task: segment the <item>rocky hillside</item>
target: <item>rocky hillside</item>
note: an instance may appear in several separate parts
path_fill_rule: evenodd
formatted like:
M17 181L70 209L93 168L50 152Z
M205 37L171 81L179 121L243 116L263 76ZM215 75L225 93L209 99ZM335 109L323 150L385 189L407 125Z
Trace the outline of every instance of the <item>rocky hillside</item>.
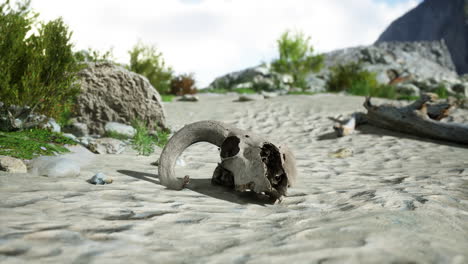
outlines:
M467 13L468 7L468 1L464 0L425 0L418 6L393 22L380 36L376 43L392 41L431 41L444 39L450 52L457 71L460 74L468 73L468 17Z
M326 83L330 76L330 68L337 65L360 61L364 69L376 73L377 81L382 84L400 84L397 88L409 85L413 95L417 96L420 90L432 92L441 85L447 88L450 93L468 95L468 83L466 79L458 75L449 51L444 40L437 41L403 42L384 42L366 46L353 47L337 50L324 54L324 68L318 73L312 73L306 78L310 92L322 92L326 90ZM260 86L261 90L285 92L293 90L291 76L275 73L266 64L236 72L230 73L217 78L210 84L209 88L214 89L224 88L230 90L241 88L256 88Z
M334 51L325 54L325 67L319 75L326 79L328 75L330 67L357 61L361 61L365 69L376 73L379 82L383 84L387 84L397 80L400 77L416 84L425 90L430 90L439 84L444 83L448 88L460 82L446 45L443 41L429 41L427 42L384 42L368 46L353 47Z

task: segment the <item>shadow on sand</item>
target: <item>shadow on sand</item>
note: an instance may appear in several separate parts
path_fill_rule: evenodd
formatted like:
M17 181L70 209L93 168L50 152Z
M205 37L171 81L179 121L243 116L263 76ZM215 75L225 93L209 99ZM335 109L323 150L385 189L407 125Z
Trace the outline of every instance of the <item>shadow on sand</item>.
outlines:
M268 204L273 204L274 202L268 196L264 195L260 195L253 192L240 192L221 186L211 184L211 179L196 179L190 178L190 181L186 188L195 192L214 198L237 204L255 204L264 206ZM155 184L161 185L157 174L153 174L134 171L128 170L116 170L121 174L145 181Z

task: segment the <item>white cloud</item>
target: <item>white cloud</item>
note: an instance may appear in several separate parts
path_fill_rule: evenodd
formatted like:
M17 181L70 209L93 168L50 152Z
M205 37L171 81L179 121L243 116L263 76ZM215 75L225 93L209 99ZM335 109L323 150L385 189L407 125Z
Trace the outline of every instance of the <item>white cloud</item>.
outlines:
M323 52L351 46L371 44L392 21L417 5L421 0L407 0L392 4L379 0L205 0L86 0L74 1L52 0L33 0L32 7L41 14L41 19L48 20L62 16L73 32L73 40L77 49L85 49L89 47L103 51L112 48L117 61L124 63L128 62L128 52L138 40L156 45L163 54L166 62L178 72L194 72L200 87L206 86L216 77L229 72L256 65L263 61L269 61L276 56L276 40L282 32L288 29L297 29L312 37L312 43L317 51Z

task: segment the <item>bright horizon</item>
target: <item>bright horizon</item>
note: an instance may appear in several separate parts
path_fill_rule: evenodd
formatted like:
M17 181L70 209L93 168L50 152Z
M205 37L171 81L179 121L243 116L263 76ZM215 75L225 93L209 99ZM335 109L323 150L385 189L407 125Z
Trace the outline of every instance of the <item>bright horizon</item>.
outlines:
M285 30L299 30L311 37L311 42L317 52L326 52L337 49L355 46L372 44L391 22L419 4L421 0L293 0L289 1L273 0L179 0L163 1L137 0L131 1L113 0L90 1L32 0L32 8L40 14L40 20L48 21L62 16L73 32L72 40L76 50L91 48L103 52L112 49L116 62L128 64L129 58L128 51L140 40L146 44L154 44L163 55L166 64L172 67L176 73L194 73L198 88L205 87L216 78L227 73L258 65L263 62L268 62L277 57L276 41Z

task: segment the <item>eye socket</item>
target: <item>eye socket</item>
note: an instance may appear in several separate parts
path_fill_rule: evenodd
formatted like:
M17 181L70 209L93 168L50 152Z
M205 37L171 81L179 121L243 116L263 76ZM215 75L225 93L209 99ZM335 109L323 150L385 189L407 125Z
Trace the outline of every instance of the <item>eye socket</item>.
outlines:
M239 146L240 140L238 137L234 136L230 136L225 139L221 146L221 151L220 156L223 158L232 157L238 154L240 150Z

